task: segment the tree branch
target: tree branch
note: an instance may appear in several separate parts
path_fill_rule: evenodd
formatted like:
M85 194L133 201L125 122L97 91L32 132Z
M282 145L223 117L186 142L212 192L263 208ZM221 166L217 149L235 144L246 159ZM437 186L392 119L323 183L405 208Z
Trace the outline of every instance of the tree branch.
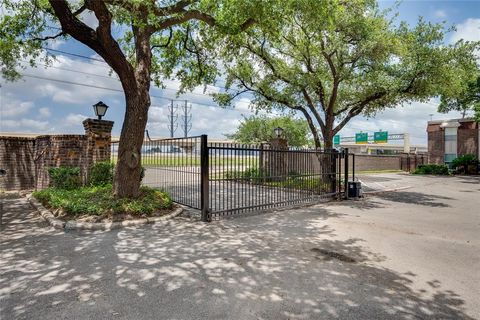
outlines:
M55 16L58 18L62 28L62 32L68 34L78 41L88 46L102 57L118 75L122 83L122 87L129 86L136 86L133 69L131 65L125 57L118 44L107 31L110 30L110 26L105 26L105 23L111 22L111 17L103 1L85 1L85 8L91 7L97 16L99 22L99 26L96 31L91 28L81 21L72 13L66 0L48 0L55 13ZM81 7L81 11L86 10Z
M34 41L43 41L55 39L61 36L67 35L66 34L66 32L62 31L57 34L52 36L46 36L41 38L35 37L31 39Z
M169 29L169 36L165 44L153 45L151 47L152 50L158 48L164 48L168 47L168 46L171 42L173 35L173 30L171 26Z

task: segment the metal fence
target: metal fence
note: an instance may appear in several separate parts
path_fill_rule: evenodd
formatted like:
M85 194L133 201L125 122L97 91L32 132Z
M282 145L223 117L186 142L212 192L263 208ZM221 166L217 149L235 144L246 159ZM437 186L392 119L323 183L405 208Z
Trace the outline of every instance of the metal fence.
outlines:
M237 214L302 203L315 202L340 196L346 195L345 183L348 179L348 151L340 153L333 150L329 152L314 150L282 150L272 149L267 145L251 145L208 143L206 135L196 137L164 139L145 142L142 148L141 164L146 169L142 184L166 190L175 202L200 210L204 221ZM117 157L116 144L112 144L112 156Z

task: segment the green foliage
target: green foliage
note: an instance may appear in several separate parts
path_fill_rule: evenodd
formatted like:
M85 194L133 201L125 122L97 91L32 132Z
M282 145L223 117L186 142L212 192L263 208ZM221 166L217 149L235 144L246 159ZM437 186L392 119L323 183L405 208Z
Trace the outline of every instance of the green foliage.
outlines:
M153 213L158 210L171 208L173 203L169 195L166 193L157 189L146 187L140 187L140 195L137 199L121 198L119 199L114 197L111 184L103 186L94 186L86 187L70 190L50 188L34 192L34 195L41 203L50 208L57 209L62 209L67 213L73 215L80 215L84 214L91 215L99 215L120 214L122 213L136 215L148 215Z
M464 117L469 110L473 111L476 121L480 123L480 75L473 79L472 76L473 72L463 76L469 78L464 81L464 85L457 87L455 92L447 92L441 96L441 102L438 108L438 112L443 113L447 113L451 111L457 111L462 112Z
M476 167L478 164L478 159L472 154L466 154L452 160L452 168L457 169L457 173L476 173L477 169ZM472 169L468 168L470 167L474 167Z
M470 154L465 154L467 155L463 155L454 159L451 164L452 168L458 168L462 167L465 168L470 165L476 165L478 162L478 160L474 155Z
M423 174L442 175L449 175L449 171L448 166L444 165L430 164L427 164L423 165L419 165L417 169L412 173L415 174Z
M225 178L230 179L239 179L252 180L253 183L262 179L267 179L270 177L269 173L259 168L249 168L243 171L230 171L225 173Z
M89 185L94 186L103 186L114 183L113 182L114 168L114 164L108 161L104 161L100 162L96 162L90 170L89 177Z
M479 42L462 42L452 45L445 45L445 31L442 24L432 24L421 19L412 27L404 22L392 22L387 14L378 10L376 1L301 1L285 2L283 14L278 16L282 24L281 28L267 28L259 25L239 35L230 37L225 41L216 45L224 62L229 92L213 95L221 105L227 105L241 92L247 91L255 95L251 105L258 110L294 110L302 114L308 122L314 138L319 140L321 135L327 147L332 146L332 138L354 117L360 115L373 116L379 111L413 101L424 101L446 92L454 92L457 87L462 85L463 76L477 69L475 50L479 48ZM315 128L320 128L321 134Z
M82 183L81 178L80 172L80 168L76 167L52 167L48 169L48 173L50 178L50 186L55 188L69 190L75 189L80 187Z
M302 119L298 119L288 116L284 116L272 118L265 116L254 116L245 117L239 126L236 132L230 135L227 135L227 137L241 143L258 143L267 142L275 137L274 130L275 128L280 127L284 129L284 136L287 140L290 146L301 147L305 146L309 144L309 134L310 130L306 121Z

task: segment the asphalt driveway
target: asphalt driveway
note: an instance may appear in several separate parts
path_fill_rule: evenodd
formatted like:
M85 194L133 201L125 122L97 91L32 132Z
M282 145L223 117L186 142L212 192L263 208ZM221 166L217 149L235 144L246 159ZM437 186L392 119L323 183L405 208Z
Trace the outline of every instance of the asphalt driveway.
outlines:
M375 319L479 319L480 247L480 179L464 177L419 177L391 175L392 179L403 179L410 188L393 193L379 194L364 200L324 204L312 207L225 220L206 224L183 218L157 225L104 232L61 232L50 228L32 211L23 198L2 198L3 219L1 228L0 283L0 319L7 319Z

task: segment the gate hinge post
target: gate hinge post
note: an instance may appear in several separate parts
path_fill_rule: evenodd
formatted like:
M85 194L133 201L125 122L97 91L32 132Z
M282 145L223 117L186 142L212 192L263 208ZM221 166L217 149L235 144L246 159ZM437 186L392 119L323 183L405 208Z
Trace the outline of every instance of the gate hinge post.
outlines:
M209 160L208 135L201 135L200 161L201 173L201 220L204 222L211 222L211 216L209 210Z

